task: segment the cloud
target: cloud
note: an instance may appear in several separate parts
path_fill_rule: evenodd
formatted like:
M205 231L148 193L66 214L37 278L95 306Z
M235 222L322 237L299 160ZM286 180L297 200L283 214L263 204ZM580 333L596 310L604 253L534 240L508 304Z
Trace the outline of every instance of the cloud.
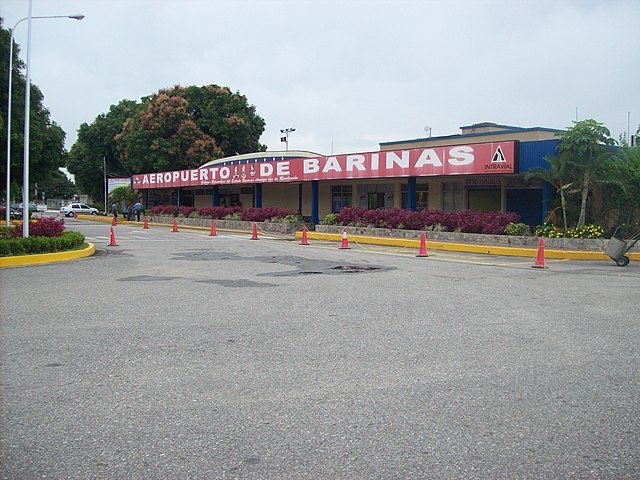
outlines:
M273 149L280 149L280 128L295 127L289 147L328 153L374 150L379 142L424 136L424 125L430 125L434 136L457 133L460 125L486 121L526 126L567 127L575 117L576 106L579 118L592 117L605 123L615 136L627 129L627 112L631 112L633 131L640 122L640 101L636 92L640 66L634 61L640 48L640 37L636 33L640 4L635 1L590 2L574 1L322 1L192 1L34 0L34 15L84 12L86 20L33 21L32 80L40 86L54 118L67 132L69 148L81 123L90 121L124 98L137 99L168 86L216 83L246 95L268 125L261 141ZM9 27L26 14L23 0L4 0L2 12ZM27 28L21 24L16 40L24 46Z

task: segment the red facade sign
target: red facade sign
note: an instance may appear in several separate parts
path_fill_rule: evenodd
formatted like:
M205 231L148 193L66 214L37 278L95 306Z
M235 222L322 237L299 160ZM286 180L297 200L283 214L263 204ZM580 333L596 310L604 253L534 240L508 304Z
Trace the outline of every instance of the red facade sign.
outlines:
M376 152L268 161L255 161L247 163L238 163L187 170L134 175L133 184L136 189L237 184L280 183L320 180L368 179L383 178L462 175L494 174L516 173L516 141L500 142Z

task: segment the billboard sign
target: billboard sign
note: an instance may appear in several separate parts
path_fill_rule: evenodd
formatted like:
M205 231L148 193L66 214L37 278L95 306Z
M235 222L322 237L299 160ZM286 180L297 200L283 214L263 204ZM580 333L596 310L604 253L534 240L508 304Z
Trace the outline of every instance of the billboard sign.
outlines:
M490 175L511 173L517 173L516 141L498 142L421 148L405 150L386 151L258 162L230 164L186 170L133 175L133 188L137 189L240 184L303 182L315 180L333 180L462 175Z

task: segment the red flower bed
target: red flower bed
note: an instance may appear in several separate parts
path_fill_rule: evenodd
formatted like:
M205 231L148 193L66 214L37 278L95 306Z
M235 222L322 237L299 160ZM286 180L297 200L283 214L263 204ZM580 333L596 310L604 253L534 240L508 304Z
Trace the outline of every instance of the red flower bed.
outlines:
M381 228L417 230L426 229L439 225L445 231L458 231L466 233L503 234L507 225L512 222L516 224L519 220L517 213L473 212L468 210L457 212L444 212L440 210L424 210L418 211L406 210L398 208L370 210L360 207L342 209L337 216L337 224L348 226L369 226Z
M64 219L59 220L49 217L47 218L39 218L29 223L29 235L35 237L60 237L64 232ZM22 237L23 233L23 226L22 222L14 222L16 228L4 229L3 232L3 236L14 238Z
M155 206L149 211L153 215L170 215L177 216L180 214L187 217L192 213L197 211L198 215L205 218L222 219L230 215L240 214L240 219L244 221L264 222L274 218L282 218L293 213L289 210L272 207L256 208L250 208L244 209L240 207L207 207L198 209L191 207L163 206Z

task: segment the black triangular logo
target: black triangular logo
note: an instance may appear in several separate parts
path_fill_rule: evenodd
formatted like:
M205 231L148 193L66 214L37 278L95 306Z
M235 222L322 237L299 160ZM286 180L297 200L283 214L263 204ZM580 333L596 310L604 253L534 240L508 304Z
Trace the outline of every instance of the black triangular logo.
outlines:
M506 159L502 151L500 146L498 146L496 151L493 156L491 162L494 163L506 163Z

